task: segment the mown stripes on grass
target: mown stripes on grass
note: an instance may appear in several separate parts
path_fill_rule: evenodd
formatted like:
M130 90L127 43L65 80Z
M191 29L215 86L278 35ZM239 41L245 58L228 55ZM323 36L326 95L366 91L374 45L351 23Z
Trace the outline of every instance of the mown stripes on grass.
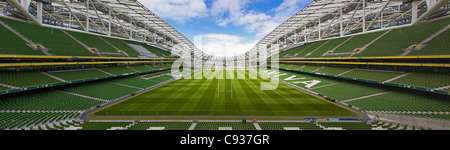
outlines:
M175 116L275 116L355 116L354 112L348 110L314 96L308 94L286 85L280 83L277 89L264 91L260 89L260 82L269 82L270 79L262 80L261 78L255 79L207 79L180 79L132 98L100 111L96 113L96 116ZM218 74L225 76L225 74L231 75L232 72L230 72L220 70L215 72L209 71L204 72L203 77L210 77ZM249 71L239 70L234 72L234 77L248 77Z

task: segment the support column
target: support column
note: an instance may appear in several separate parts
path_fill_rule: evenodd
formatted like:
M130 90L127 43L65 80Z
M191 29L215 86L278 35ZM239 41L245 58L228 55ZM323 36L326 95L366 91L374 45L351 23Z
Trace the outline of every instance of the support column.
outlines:
M146 42L147 34L147 24L145 24L144 30L145 28L144 33L144 40L142 41Z
M340 16L339 20L340 24L340 36L342 37L344 35L343 30L343 18L342 13L343 15L342 10L342 8L340 8L339 12L340 10Z
M319 40L321 40L321 22L319 17L319 23L318 27L319 31Z
M381 12L380 16L381 14L380 19L380 28L383 28L383 12Z
M426 0L427 8L427 10L430 10L433 5L438 1L436 0Z
M23 7L23 9L24 7L27 11L31 3L31 0L21 0L21 4Z
M304 34L304 40L306 44L307 41L307 36L306 27L305 25Z
M129 39L131 40L133 36L133 29L132 31L133 27L133 20L134 19L130 18L131 27L130 28L130 35Z
M363 4L362 3L363 9L363 17L362 24L363 32L366 32L366 27L365 22L366 18L364 17L366 17L365 12L365 7L366 9L365 4L365 0L362 0Z
M418 15L418 1L416 0L414 0L411 5L412 5L412 16L411 14L412 18L411 22L414 23L417 21Z
M69 28L71 28L72 24L72 13L69 13Z
M89 16L90 18L89 13L89 4L90 0L87 0L86 3L87 4L86 11L87 9L86 14L86 32L89 32L89 19L90 21Z
M43 12L43 5L42 1L37 1L37 21L42 24Z
M111 12L111 8L109 8L109 12L108 25L108 36L111 36L111 25L112 19Z

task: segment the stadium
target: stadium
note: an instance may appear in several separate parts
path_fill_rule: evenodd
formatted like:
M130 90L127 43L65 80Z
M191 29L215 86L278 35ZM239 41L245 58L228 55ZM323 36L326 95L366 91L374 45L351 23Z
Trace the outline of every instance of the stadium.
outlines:
M448 0L314 0L266 35L251 49L241 50L247 52L234 56L216 56L203 51L184 35L137 0L0 0L0 130L450 130L450 4Z

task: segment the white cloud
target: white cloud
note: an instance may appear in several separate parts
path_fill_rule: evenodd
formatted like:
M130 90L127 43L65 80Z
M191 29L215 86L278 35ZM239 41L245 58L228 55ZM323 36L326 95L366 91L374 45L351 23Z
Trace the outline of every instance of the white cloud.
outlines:
M206 53L217 56L234 56L242 54L251 49L259 41L255 40L257 41L244 42L245 37L234 36L236 35L221 34L209 33L211 34L206 34L197 36L195 39L194 43L198 48L202 50ZM200 39L201 37L201 41L199 41Z
M211 9L211 13L216 19L216 23L220 26L225 27L230 24L236 26L244 26L247 32L251 33L256 32L256 37L261 38L269 33L279 25L298 11L300 10L299 4L303 3L305 4L311 2L311 0L285 0L277 7L271 10L275 14L269 15L264 13L258 12L251 10L246 10L246 6L252 1L249 0L215 0Z
M207 8L204 0L140 0L140 2L152 11L162 18L173 20L179 23L183 24L189 21L194 18L200 18L209 16L209 11Z

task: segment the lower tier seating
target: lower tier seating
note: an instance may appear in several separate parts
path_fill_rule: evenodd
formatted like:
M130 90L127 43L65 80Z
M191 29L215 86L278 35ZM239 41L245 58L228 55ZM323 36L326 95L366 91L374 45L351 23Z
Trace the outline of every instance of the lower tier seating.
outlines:
M0 110L85 110L91 108L100 104L104 103L104 102L86 98L73 95L69 94L56 90L42 90L44 91L31 92L24 94L17 95L7 96L2 97L0 103Z
M231 122L198 122L194 130L231 130L256 130L255 125L254 127L253 123L232 122Z
M425 72L414 72L398 79L391 81L392 83L396 83L408 85L424 87L433 88L437 88L446 86L450 85L450 73L443 73Z
M73 113L67 112L0 112L0 130L42 130L55 129L55 124L59 124L59 122L63 122L74 119L80 114L77 112L71 112ZM53 128L49 127L53 125Z
M93 97L110 100L114 100L121 97L132 93L141 90L130 87L124 86L125 85L120 85L110 82L98 81L100 82L86 83L86 84L62 88L62 90L76 93Z
M94 68L95 69L79 70L60 71L52 72L50 72L50 74L58 77L63 79L67 81L72 81L85 79L89 79L99 77L109 76L109 75Z
M2 83L18 87L27 87L39 85L49 84L54 83L56 83L61 82L44 74L38 71L0 71L0 83Z
M192 122L139 122L127 129L128 130L156 130L160 129L167 130L188 130L191 125L192 125Z
M258 123L262 130L285 130L291 128L297 128L300 130L323 130L323 129L313 123L309 122L284 122L280 123L268 122L260 122Z
M408 92L393 91L393 92L388 93L366 98L353 101L346 102L346 103L360 108L364 110L377 111L423 111L450 112L450 101L447 99L438 97L434 97L425 95L421 95Z

